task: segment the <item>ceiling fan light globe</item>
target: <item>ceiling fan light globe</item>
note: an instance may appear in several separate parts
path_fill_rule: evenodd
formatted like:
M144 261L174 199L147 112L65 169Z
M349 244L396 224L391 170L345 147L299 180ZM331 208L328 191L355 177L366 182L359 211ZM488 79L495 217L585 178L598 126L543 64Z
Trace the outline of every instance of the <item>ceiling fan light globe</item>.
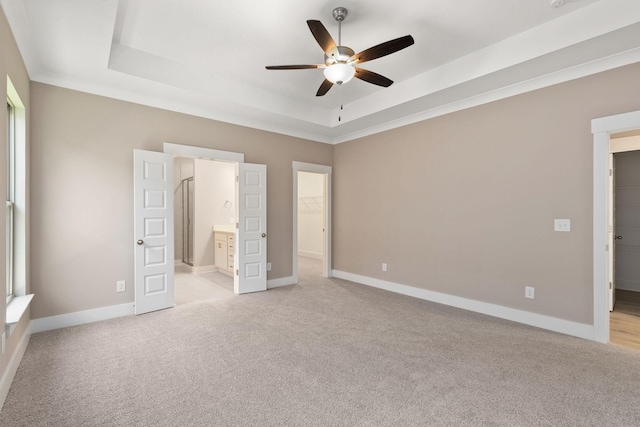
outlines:
M343 84L349 81L354 77L355 73L355 69L352 65L341 63L336 63L324 69L324 74L326 79L335 84Z

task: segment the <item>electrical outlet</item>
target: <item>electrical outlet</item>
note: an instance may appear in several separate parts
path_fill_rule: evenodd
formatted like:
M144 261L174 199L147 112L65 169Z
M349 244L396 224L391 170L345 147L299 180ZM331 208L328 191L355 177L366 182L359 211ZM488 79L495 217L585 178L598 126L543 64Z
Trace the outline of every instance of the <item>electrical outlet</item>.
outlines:
M554 219L554 231L561 232L570 232L571 228L570 219Z
M387 271L387 265L386 263L382 263L382 271L385 272Z
M116 292L125 292L126 288L126 281L124 280L119 280L121 281L117 281Z
M267 263L267 271L271 271L272 267L272 264L271 263Z
M525 298L534 299L535 288L527 286L526 288L525 286Z

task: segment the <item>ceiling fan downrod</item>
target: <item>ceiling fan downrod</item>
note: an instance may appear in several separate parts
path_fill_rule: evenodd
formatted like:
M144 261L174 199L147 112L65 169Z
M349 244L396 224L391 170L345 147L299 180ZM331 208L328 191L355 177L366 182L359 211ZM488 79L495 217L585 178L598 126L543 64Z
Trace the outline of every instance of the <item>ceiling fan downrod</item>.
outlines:
M348 14L348 10L346 8L342 7L336 7L332 12L332 14L335 20L338 21L339 26L338 31L338 45L340 46L342 45L341 40L341 25L342 21L346 18Z

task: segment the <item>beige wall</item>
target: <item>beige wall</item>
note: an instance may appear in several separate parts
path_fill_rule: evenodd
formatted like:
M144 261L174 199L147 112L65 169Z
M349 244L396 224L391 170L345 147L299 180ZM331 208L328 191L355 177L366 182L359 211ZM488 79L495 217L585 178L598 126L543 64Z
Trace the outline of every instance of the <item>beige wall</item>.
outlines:
M31 113L29 77L5 16L0 7L0 77L0 92L3 100L7 98L7 91L6 76L9 76L26 110L26 139L27 175L29 171L30 137L29 126ZM15 352L18 344L23 338L30 315L28 310L11 336L7 339L5 352L0 358L0 377L4 374L9 361ZM2 108L0 143L3 148L0 151L0 189L6 189L6 146L7 140L6 121L6 108ZM0 209L0 216L0 243L0 275L3 279L1 283L5 283L6 266L5 265L6 253L5 244L6 240L5 226L6 216L5 209ZM6 311L5 298L1 298L0 309L0 321L3 332L5 328ZM26 292L30 293L29 260L29 255L27 249ZM27 202L29 198L29 181L27 177ZM27 238L28 238L30 230L27 216Z
M593 322L592 245L592 150L591 119L640 109L640 65L633 65L529 93L338 145L334 151L333 266L339 270L444 293L589 324ZM571 233L553 232L553 218L571 218ZM535 286L535 300L524 299L524 286ZM381 272L382 262L388 263L388 272Z
M332 165L333 146L143 106L37 83L31 83L32 113L32 234L31 239L32 261L32 289L37 296L33 303L32 316L38 318L125 303L133 302L133 148L161 151L163 141L245 153L245 162L266 164L268 185L268 258L273 267L269 279L291 276L292 269L292 160ZM127 279L127 292L115 293L115 281Z

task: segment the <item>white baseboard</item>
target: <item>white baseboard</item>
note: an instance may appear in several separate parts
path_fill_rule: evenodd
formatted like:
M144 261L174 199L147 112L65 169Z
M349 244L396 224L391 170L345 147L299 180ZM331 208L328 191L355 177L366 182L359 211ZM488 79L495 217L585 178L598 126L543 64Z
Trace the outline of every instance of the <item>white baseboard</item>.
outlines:
M270 289L283 286L287 286L291 285L296 284L296 282L293 277L294 276L288 276L290 277L285 277L276 279L268 280L267 283L267 289Z
M127 304L116 305L90 310L59 315L36 319L32 319L30 323L31 333L35 333L67 327L125 316L134 314L134 303L125 303Z
M8 364L6 369L0 381L0 408L2 408L8 394L11 385L18 368L26 350L30 339L31 333L29 325L26 330Z
M208 265L204 266L192 266L190 271L194 274L198 274L218 271L218 267L214 265Z
M593 325L584 324L498 305L450 295L368 277L337 270L333 270L334 277L401 294L462 309L508 320L589 340L594 340L594 329Z
M323 254L321 253L308 252L306 251L298 250L298 256L301 256L316 259L323 259Z

